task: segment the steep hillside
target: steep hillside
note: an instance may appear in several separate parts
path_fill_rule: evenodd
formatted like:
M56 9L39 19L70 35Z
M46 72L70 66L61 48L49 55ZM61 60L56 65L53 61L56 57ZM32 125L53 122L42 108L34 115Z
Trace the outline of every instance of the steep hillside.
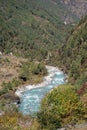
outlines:
M86 18L82 20L79 25L75 28L75 31L72 31L72 35L68 40L66 45L63 45L62 49L60 49L58 53L58 48L62 42L63 44L67 38L66 38L69 34L69 32L71 28L71 23L73 23L73 21L76 21L87 12L87 1L85 0L78 0L80 1L74 0L35 0L37 1L31 0L33 1L27 0L18 0L20 1L15 0L11 1L12 0L0 0L0 51L5 53L9 53L12 52L17 55L29 56L32 59L40 60L47 59L49 64L58 64L57 57L61 56L59 57L64 60L62 60L62 64L66 66L65 70L69 69L70 70L69 75L75 79L80 79L82 75L83 76L85 80L86 72L86 60L87 56L86 47L86 30L87 26L86 22ZM74 62L74 59L76 59L76 62Z
M87 14L87 0L59 0L64 3L72 13L76 15L76 17L80 18Z
M87 120L87 15L86 17L82 19L79 23L71 32L71 36L67 39L66 44L62 45L62 46L59 50L59 52L57 52L58 56L57 56L60 63L60 67L62 67L68 74L69 79L69 83L63 86L57 87L51 91L46 95L42 101L41 106L41 108L38 117L40 124L41 122L42 128L46 128L48 130L55 130L58 128L64 127L62 129L83 130L87 129ZM70 127L68 127L67 129L68 124L72 126ZM85 123L83 124L79 124L82 123L85 121Z
M0 50L3 52L8 53L12 51L13 52L17 54L23 54L23 52L25 56L32 56L30 57L39 59L42 58L46 58L48 51L53 49L59 46L59 43L63 42L67 34L66 30L69 30L69 26L68 28L66 24L65 26L64 23L62 19L62 14L63 14L65 10L61 10L64 8L61 9L61 4L57 6L53 4L46 0L31 0L33 1L27 0L7 0L0 0Z
M77 27L73 30L75 31L72 31L71 37L68 39L67 44L63 45L61 49L60 50L60 54L62 59L61 63L62 61L62 65L65 65L65 70L69 70L68 73L69 71L69 76L72 77L72 80L76 80L79 84L81 84L85 82L87 82L87 17L85 17L85 18L81 20L78 26L75 26Z
M73 17L71 16L73 15L77 18L80 18L86 15L87 13L87 0L48 0L50 1L54 4L56 4L56 5L60 3L62 4L60 5L63 5L66 9L67 7L68 12L72 13L70 14L72 14L72 15L71 15L68 14L70 13L67 13L67 11L64 13L65 15L64 19L68 22L70 22L66 20L74 20L71 18Z

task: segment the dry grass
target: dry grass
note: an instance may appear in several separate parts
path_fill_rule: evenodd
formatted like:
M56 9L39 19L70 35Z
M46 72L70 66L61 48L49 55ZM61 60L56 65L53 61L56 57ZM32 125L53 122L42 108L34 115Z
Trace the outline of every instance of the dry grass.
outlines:
M22 58L11 55L0 55L0 88L3 86L1 86L4 81L7 82L11 81L15 78L19 78L18 77L21 67L21 62L25 62L28 60L23 58Z

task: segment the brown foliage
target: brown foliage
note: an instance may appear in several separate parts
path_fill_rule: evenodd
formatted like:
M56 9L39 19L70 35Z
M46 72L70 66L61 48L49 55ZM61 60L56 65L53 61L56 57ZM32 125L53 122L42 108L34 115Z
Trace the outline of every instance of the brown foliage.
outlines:
M85 82L77 92L80 96L81 95L86 91L87 87L87 82Z

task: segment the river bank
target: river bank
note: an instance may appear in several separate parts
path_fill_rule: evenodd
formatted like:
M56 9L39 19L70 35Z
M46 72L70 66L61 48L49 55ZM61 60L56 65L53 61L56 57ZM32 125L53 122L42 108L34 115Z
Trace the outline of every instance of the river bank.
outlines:
M60 68L46 65L46 67L48 74L47 76L43 77L43 82L38 84L28 85L23 87L19 87L15 93L16 95L20 97L21 95L22 97L22 93L25 91L30 90L35 88L39 88L47 85L51 83L52 79L55 74L55 72L59 71L57 72L61 73L59 72L63 73L64 72L58 69ZM67 83L67 75L65 75L65 79Z

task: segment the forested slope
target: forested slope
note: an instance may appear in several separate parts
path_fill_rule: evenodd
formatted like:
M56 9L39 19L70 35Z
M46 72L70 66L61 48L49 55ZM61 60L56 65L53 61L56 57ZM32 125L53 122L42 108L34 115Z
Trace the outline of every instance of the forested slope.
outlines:
M65 127L65 129L75 129L76 125L85 122L86 125L87 121L87 15L86 17L82 19L76 27L72 30L71 35L63 46L59 49L58 56L60 67L61 67L65 70L64 71L68 73L68 80L69 82L64 85L59 87L59 86L54 89L47 94L44 98L41 103L41 107L40 111L38 115L39 122L41 123L42 128L46 128L48 130L57 130L57 128ZM83 124L82 130L87 129L87 126L86 126ZM68 125L71 125L71 127L69 128ZM79 125L79 129L80 129L80 125Z
M35 0L37 1L31 0L12 0L0 0L0 51L7 53L12 52L13 52L16 54L21 54L21 52L24 53L25 56L32 56L32 58L36 58L37 56L37 59L44 58L46 58L48 51L53 49L59 46L59 43L63 42L67 34L66 30L68 29L69 31L69 27L65 26L61 16L64 12L64 8L62 11L61 6L61 2L58 6L54 5L48 1L46 0Z
M67 41L67 43L63 45L61 49L60 50L60 55L62 56L60 56L62 60L61 61L62 65L65 65L65 68L63 69L68 70L69 76L72 80L76 80L79 84L81 84L87 81L87 16L83 19L82 19L78 25L78 26L75 27L72 32L71 35Z

